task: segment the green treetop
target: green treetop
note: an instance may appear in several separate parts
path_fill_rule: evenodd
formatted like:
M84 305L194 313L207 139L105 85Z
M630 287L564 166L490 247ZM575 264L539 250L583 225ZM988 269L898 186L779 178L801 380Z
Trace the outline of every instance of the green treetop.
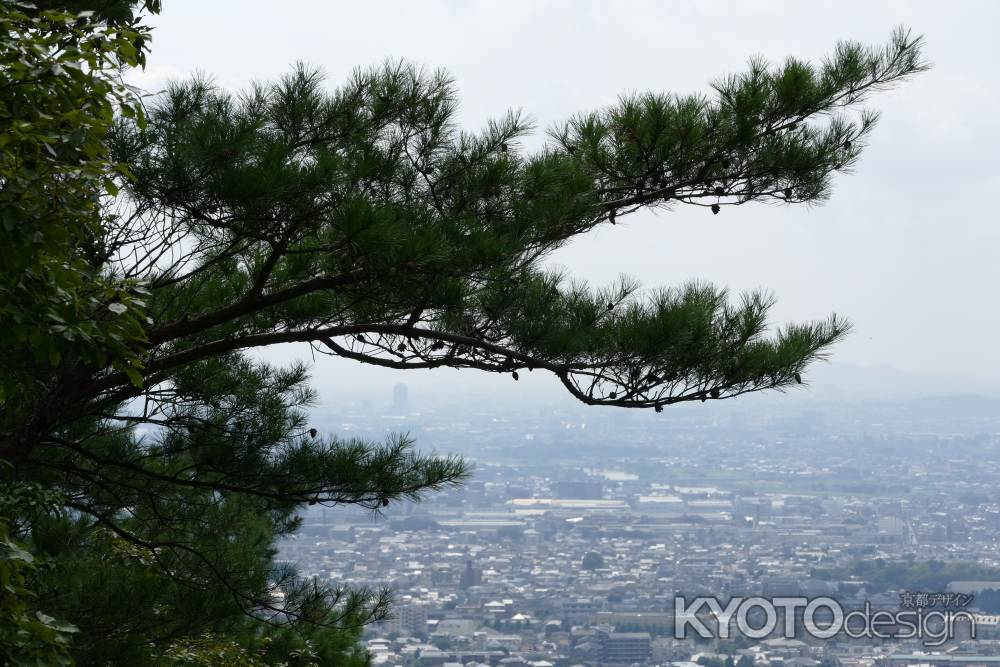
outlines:
M598 552L590 551L585 554L582 560L582 568L585 570L595 570L603 568L605 564L603 558Z

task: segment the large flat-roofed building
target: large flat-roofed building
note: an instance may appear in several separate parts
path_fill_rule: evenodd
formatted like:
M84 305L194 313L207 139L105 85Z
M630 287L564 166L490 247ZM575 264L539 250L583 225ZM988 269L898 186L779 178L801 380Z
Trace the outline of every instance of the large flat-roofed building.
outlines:
M512 507L516 513L522 510L571 511L579 512L584 511L598 512L603 511L619 511L631 509L624 501L611 499L568 499L546 498L517 498L508 500L507 505Z

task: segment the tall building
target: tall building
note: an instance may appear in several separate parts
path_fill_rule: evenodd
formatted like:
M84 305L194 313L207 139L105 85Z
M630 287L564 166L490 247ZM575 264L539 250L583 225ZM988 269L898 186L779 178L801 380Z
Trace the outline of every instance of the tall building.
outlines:
M393 607L391 617L383 622L382 626L386 631L401 633L407 632L421 634L427 630L427 609L424 604L412 603L404 604Z
M467 560L465 571L462 572L459 583L459 588L464 590L473 586L479 586L482 582L482 571L474 566L471 560Z
M408 411L408 388L406 384L398 383L393 387L393 400L392 409L395 414L406 414Z

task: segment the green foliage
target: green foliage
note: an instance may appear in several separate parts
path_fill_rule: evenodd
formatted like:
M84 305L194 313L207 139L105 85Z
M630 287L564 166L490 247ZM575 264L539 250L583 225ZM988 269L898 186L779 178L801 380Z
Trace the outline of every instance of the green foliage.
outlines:
M720 657L700 656L696 663L705 667L734 667L735 662L732 656L727 656L724 658Z
M117 67L142 64L146 34L131 2L115 0L90 16L4 4L3 69L15 83L0 90L0 110L10 126L0 163L0 274L1 456L14 464L0 478L10 488L59 491L50 502L10 501L10 535L49 563L33 575L31 600L19 583L13 609L43 610L80 628L71 652L80 663L151 665L366 664L357 642L363 624L386 616L388 591L354 590L305 578L275 559L275 545L300 527L302 505L356 505L374 511L464 481L471 468L460 458L418 453L405 433L378 442L330 437L309 426L307 411L314 399L303 364L274 367L249 354L256 347L305 342L318 352L397 369L470 368L512 375L535 369L552 373L584 403L659 410L675 402L730 398L754 391L792 388L848 329L840 318L768 331L771 296L756 293L730 299L725 290L701 283L642 293L630 279L599 289L543 269L542 260L574 238L635 210L686 204L720 207L762 200L815 203L827 195L831 176L853 164L875 117L864 112L856 123L828 114L852 107L869 92L922 69L918 42L900 31L883 52L845 44L818 70L792 60L776 70L754 61L748 74L717 83L715 99L639 95L556 128L551 145L532 155L517 146L531 124L509 113L474 135L457 130L455 89L448 76L396 63L357 73L341 88L328 92L319 73L300 66L282 80L233 96L200 79L173 85L143 112L115 78ZM30 566L19 556L4 561L13 578ZM34 627L32 640L50 648L59 638ZM587 554L583 567L600 567L598 554Z
M118 659L137 665L149 664L164 646L185 647L183 655L214 655L209 643L183 644L208 632L224 655L254 648L266 627L272 639L260 659L272 665L306 649L295 638L309 639L326 663L351 657L362 624L384 616L390 600L387 591L349 590L298 578L295 568L274 561L276 542L302 525L295 508L319 497L321 501L381 505L384 497L418 496L418 491L458 480L465 469L459 460L418 457L405 437L380 445L311 437L301 410L311 398L302 366L279 370L232 355L194 365L175 377L176 400L145 422L159 425L157 433L142 438L125 420L89 424L84 447L68 441L34 461L32 471L37 478L48 479L49 471L72 470L75 499L65 501L69 515L31 517L30 541L34 548L51 555L54 568L39 582L38 595L51 613L74 620L81 630L73 651L80 662L99 664Z
M163 653L161 658L165 667L188 665L195 667L265 667L267 663L234 642L223 639L207 634L194 638L187 638L173 642Z
M0 8L0 126L4 127L0 139L0 405L5 410L28 409L45 374L53 375L68 357L99 365L112 364L138 381L140 343L144 340L143 291L132 281L120 281L100 267L102 222L100 197L118 192L114 177L128 176L128 167L110 161L105 138L117 112L142 124L145 118L137 97L116 79L120 68L144 64L143 48L149 34L136 16L124 22L108 22L90 10L71 12L60 9L40 9L28 3L6 2Z
M972 606L986 614L1000 614L1000 589L987 589L976 592Z
M919 42L907 30L897 29L887 47L876 49L845 41L818 68L791 57L777 68L760 59L752 59L747 72L725 77L714 83L715 100L697 94L685 97L656 93L622 97L618 104L606 110L578 116L552 133L563 149L577 156L589 177L599 180L604 206L620 212L646 205L666 205L672 201L708 207L734 205L765 198L786 202L816 202L829 196L830 175L854 165L878 115L864 110L854 122L840 112L863 101L870 92L928 67L920 57ZM826 124L813 123L818 116L830 116Z
M320 667L334 664L349 667L366 667L369 663L368 657L357 646L358 636L354 633L324 633L320 636L307 632L295 635L270 633L261 637L233 639L234 633L230 632L223 636L204 633L196 637L186 637L170 642L165 650L156 652L150 658L149 664L155 667L265 667L278 664L282 667ZM243 644L249 644L254 648L248 648Z
M1000 569L988 567L973 562L932 560L926 561L886 561L878 559L856 561L848 566L833 571L830 577L840 580L860 580L866 582L867 589L874 593L889 591L913 591L936 592L947 590L947 585L952 581L1000 581Z
M34 607L35 594L29 589L30 581L38 571L38 563L26 546L11 539L8 521L2 517L9 512L12 502L22 506L47 507L53 498L33 485L12 485L0 491L0 519L0 639L0 663L18 667L32 665L72 665L69 649L72 635L78 630L74 625L59 621Z
M302 67L272 86L261 85L236 98L199 79L176 85L150 111L147 127L125 121L115 131L114 156L131 163L136 177L123 192L140 215L136 230L170 219L157 233L192 250L171 267L138 265L132 274L172 297L173 307L159 314L149 337L158 344L195 336L199 343L145 361L153 372L220 351L307 340L327 353L393 368L470 367L500 373L542 368L555 374L572 394L586 403L656 408L682 401L728 398L759 390L800 385L804 370L848 331L844 319L788 326L769 337L766 320L774 299L758 292L730 301L725 290L698 283L641 295L634 280L596 289L539 268L540 260L576 236L642 207L745 204L752 201L817 202L827 195L831 175L854 164L875 118L867 112L855 123L833 112L852 108L870 92L923 69L917 41L901 30L883 51L845 44L817 71L793 60L774 70L754 61L748 74L717 83L717 100L650 95L625 98L609 109L578 117L554 131L555 143L534 156L520 153L516 143L531 127L519 114L507 114L476 135L457 131L455 93L449 77L394 63L357 74L342 88L327 94L319 72ZM197 316L181 321L191 300L228 304L223 308L198 307Z
M602 556L596 552L590 551L585 554L582 560L582 569L591 571L603 568L605 564Z
M112 176L127 175L127 167L110 162L105 138L117 111L141 122L143 113L135 95L115 80L119 67L142 65L146 31L130 12L99 16L80 2L75 10L6 1L0 7L0 249L0 420L5 438L0 443L0 457L19 459L22 429L43 416L45 387L71 358L114 367L138 380L139 344L144 340L141 290L134 282L117 280L91 260L102 251L97 242L103 231L99 198L117 190ZM0 645L4 665L70 664L69 643L75 628L42 612L30 589L37 578L47 576L48 560L31 555L26 546L11 539L9 530L21 531L26 514L44 514L62 500L36 483L10 482L10 471L3 467L0 476L5 479L0 501Z

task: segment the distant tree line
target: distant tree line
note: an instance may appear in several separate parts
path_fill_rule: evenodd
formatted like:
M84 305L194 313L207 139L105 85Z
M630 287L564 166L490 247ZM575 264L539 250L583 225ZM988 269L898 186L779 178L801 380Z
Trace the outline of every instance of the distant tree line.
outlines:
M859 560L840 568L816 571L817 578L838 581L859 580L865 582L866 589L873 594L891 591L945 592L949 583L953 581L1000 581L1000 568L994 568L967 561L943 561L934 559L925 561L903 560L866 559Z

